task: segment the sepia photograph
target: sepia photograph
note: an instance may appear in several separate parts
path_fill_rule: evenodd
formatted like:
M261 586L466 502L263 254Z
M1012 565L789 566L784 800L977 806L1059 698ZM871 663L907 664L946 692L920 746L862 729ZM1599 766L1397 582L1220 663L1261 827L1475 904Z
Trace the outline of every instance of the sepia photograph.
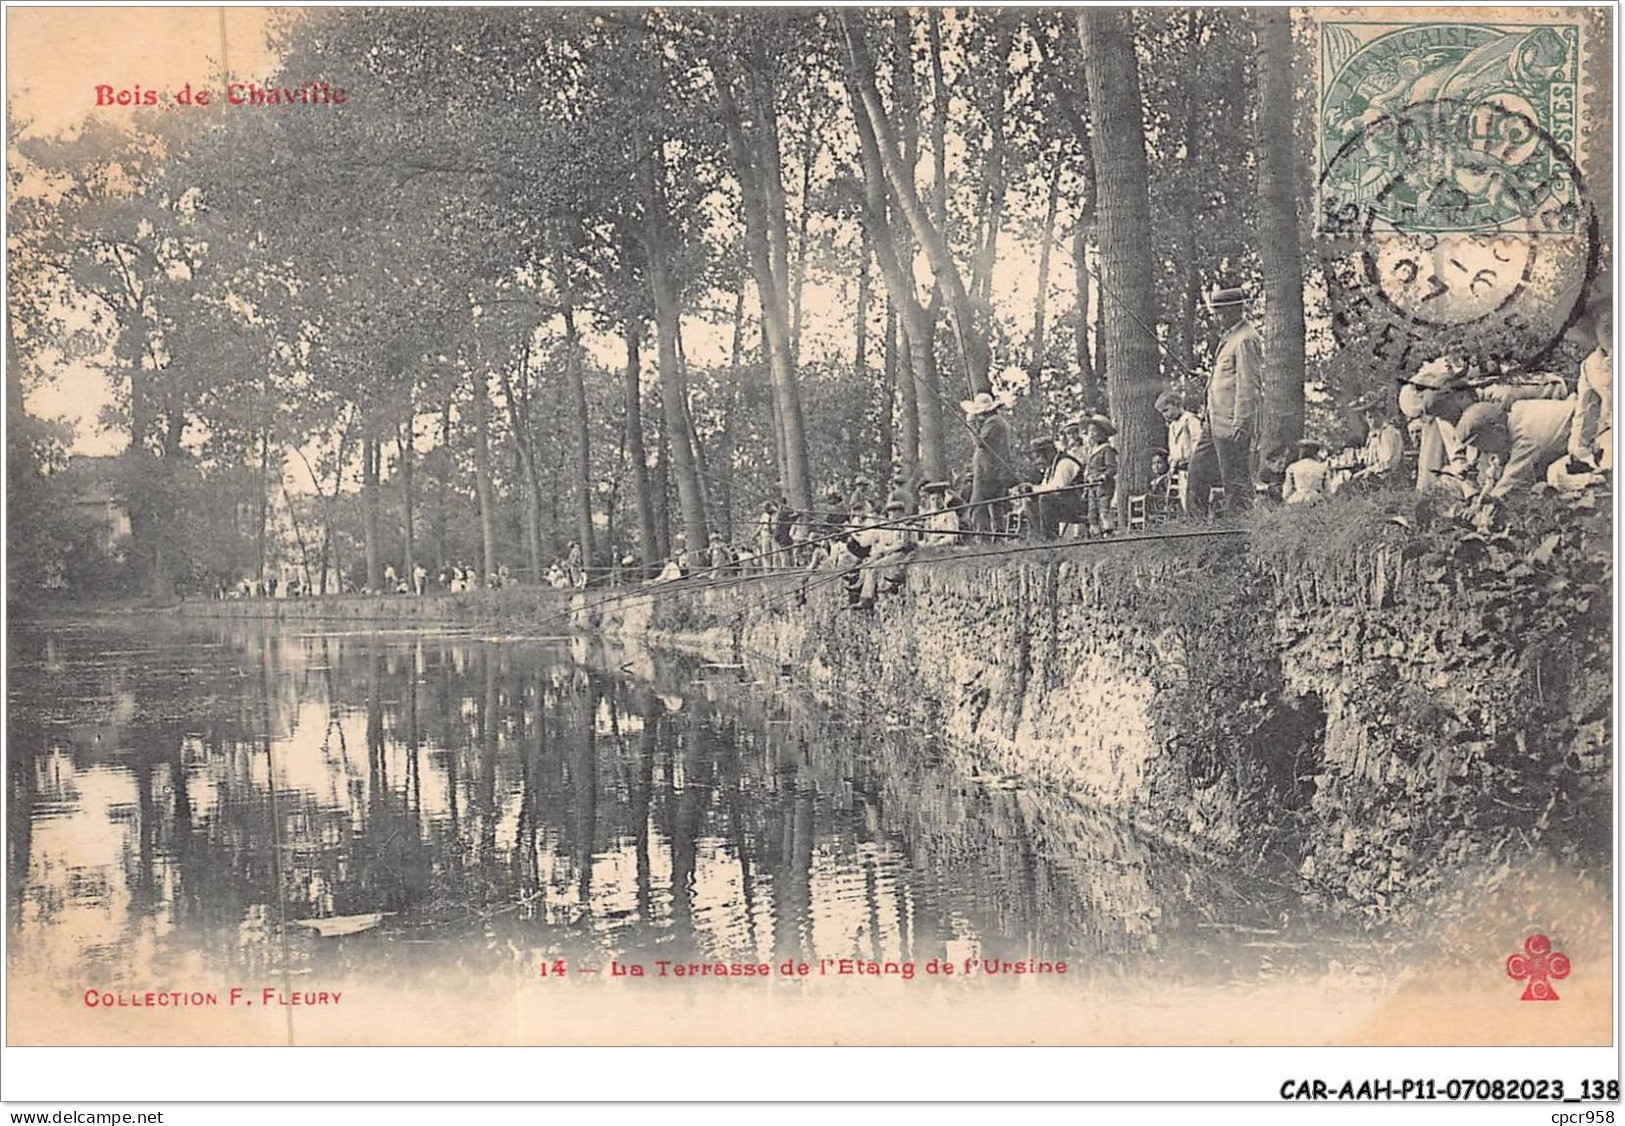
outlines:
M5 1042L10 1047L1616 1047L1613 374L1615 7L817 7L6 7ZM1605 1074L1498 1061L1470 1071L1282 1070L1250 1098L1618 1101L1618 1056Z

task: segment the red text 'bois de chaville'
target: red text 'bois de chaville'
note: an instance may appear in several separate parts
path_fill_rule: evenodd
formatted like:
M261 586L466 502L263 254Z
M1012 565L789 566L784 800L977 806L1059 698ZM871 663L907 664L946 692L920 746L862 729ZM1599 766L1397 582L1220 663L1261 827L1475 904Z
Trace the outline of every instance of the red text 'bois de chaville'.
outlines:
M177 92L140 86L118 87L108 84L96 84L93 89L96 107L171 105L202 108L223 103L235 106L270 107L344 105L349 92L324 81L312 81L296 86L263 86L250 82L230 82L221 90L185 83Z

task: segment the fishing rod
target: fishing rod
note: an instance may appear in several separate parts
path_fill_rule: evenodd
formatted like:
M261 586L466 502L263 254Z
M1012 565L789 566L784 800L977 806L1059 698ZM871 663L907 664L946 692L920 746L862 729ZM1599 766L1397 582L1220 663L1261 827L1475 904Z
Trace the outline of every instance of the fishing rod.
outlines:
M1421 371L1409 377L1396 377L1395 381L1398 386L1411 386L1421 391L1449 391L1477 389L1496 385L1522 387L1563 384L1566 390L1566 381L1554 373L1528 372L1518 375L1493 375L1487 374L1450 376L1447 384L1441 387L1418 381Z

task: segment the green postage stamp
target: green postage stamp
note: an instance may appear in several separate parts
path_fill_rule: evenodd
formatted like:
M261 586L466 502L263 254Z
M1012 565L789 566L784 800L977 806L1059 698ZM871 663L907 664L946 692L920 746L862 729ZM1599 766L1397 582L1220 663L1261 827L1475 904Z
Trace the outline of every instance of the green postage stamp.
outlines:
M1320 189L1317 226L1324 234L1371 234L1393 229L1415 233L1465 233L1574 234L1583 221L1577 158L1581 40L1579 23L1377 22L1328 20L1319 25L1319 101Z

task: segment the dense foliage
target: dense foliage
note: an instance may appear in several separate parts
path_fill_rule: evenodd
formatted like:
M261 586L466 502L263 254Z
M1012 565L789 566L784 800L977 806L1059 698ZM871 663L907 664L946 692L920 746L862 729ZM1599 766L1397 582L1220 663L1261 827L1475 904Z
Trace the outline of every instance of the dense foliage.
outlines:
M1018 444L1079 409L1107 409L1117 422L1124 490L1143 488L1163 428L1150 403L1166 383L1198 394L1219 333L1197 299L1221 278L1266 295L1268 440L1335 436L1338 409L1379 380L1354 344L1379 329L1347 315L1312 225L1315 23L1237 11L1080 12L1044 9L390 9L299 10L273 24L278 69L258 85L345 88L344 105L157 107L47 135L14 120L8 253L14 589L62 588L74 533L53 522L80 487L60 479L67 436L40 441L24 407L65 370L101 372L112 392L101 425L121 438L125 452L89 475L111 481L131 529L107 583L163 598L291 571L310 589L380 588L387 568L466 566L534 581L574 541L595 570L630 555L643 570L715 533L744 542L763 503L780 496L803 511L860 476L964 477L971 443L958 401L987 388L1013 393ZM1306 312L1274 299L1301 290Z
M1110 350L1096 328L1117 308L1132 332L1160 340L1130 387L1189 377L1212 343L1194 296L1222 273L1256 277L1257 198L1247 160L1253 30L1244 16L1167 12L1124 27L1140 51L1153 228L1155 293L1109 293L1096 224L1101 193L1077 18L1054 11L348 10L289 15L275 27L281 68L262 87L319 80L349 92L345 104L266 113L220 104L93 120L61 137L13 129L9 336L25 393L72 365L101 370L114 394L104 421L129 447L109 468L132 525L125 586L164 597L292 568L313 588L379 586L385 565L462 563L532 578L573 539L596 567L629 553L646 565L714 530L741 541L763 502L783 493L798 508L857 474L964 473L970 442L956 403L990 384L1018 392L1017 424L1036 429L1102 397ZM58 586L66 542L45 523L29 520L15 572L26 587ZM1178 57L1196 58L1192 85L1172 85Z

